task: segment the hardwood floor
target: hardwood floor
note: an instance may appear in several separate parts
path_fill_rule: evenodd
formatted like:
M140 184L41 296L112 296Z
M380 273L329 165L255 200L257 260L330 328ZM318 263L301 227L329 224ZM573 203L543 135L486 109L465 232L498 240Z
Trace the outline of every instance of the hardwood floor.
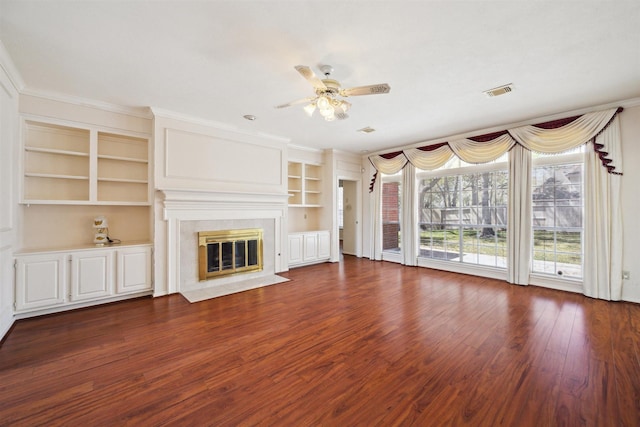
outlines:
M0 425L95 426L136 425L250 426L393 426L397 425L546 426L567 425L640 426L640 305L620 302L612 303L543 288L513 286L500 281L381 262L373 262L346 256L342 264L325 264L296 269L284 274L292 281L190 305L180 294L156 299L145 298L16 322L0 348Z

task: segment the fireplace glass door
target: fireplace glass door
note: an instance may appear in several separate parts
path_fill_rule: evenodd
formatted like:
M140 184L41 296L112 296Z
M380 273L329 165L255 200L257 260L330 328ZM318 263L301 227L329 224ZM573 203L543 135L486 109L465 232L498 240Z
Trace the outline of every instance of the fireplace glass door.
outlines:
M262 229L244 229L242 230L232 230L199 232L199 277L201 281L218 276L243 272L261 271L263 267L262 262Z

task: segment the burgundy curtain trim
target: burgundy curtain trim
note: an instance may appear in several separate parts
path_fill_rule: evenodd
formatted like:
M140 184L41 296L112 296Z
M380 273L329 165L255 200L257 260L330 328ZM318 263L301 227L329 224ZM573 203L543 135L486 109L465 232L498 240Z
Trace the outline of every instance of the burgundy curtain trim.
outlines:
M417 147L418 150L429 152L429 151L433 151L443 146L448 145L448 142L441 142L443 143L439 143L431 145L421 147Z
M471 137L467 138L468 139L478 143L491 141L508 133L507 129L502 131L500 131L488 134Z
M597 154L602 163L602 165L606 168L608 173L618 175L623 175L623 173L615 171L615 166L609 165L613 160L606 157L610 153L603 151L604 145L596 143L594 137L593 144L594 150Z
M370 183L369 189L369 193L372 193L374 189L375 184L378 173L377 169L373 176Z
M581 117L581 115L569 117L541 123L532 125L533 126L539 128L548 130L551 129L556 129L567 125Z
M597 154L602 163L602 165L606 168L608 173L618 175L623 175L623 173L615 171L615 166L609 165L613 160L607 157L610 153L603 151L604 145L596 143L596 138L603 132L607 129L617 115L618 114L623 111L623 107L619 107L616 112L609 121L598 134L595 135L592 139L594 150Z
M385 159L391 159L403 154L403 152L402 151L398 151L390 153L382 154L379 156L382 157Z

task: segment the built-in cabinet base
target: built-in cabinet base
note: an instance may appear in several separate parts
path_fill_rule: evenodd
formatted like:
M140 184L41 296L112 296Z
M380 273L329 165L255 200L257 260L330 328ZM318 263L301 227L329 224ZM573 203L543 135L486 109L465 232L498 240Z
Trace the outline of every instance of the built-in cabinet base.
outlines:
M151 273L151 244L146 244L86 248L74 250L21 253L16 256L16 296L15 309L16 317L28 317L108 302L128 298L151 294L153 285Z
M289 268L329 261L330 257L330 235L329 231L311 231L307 232L290 233L288 237L289 247Z

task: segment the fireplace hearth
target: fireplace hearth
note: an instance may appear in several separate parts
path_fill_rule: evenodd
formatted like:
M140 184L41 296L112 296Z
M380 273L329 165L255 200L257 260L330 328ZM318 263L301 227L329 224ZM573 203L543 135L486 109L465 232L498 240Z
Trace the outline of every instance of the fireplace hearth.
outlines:
M233 230L205 231L198 232L198 248L199 280L203 281L222 276L241 273L260 271L263 269L263 229L235 229Z

